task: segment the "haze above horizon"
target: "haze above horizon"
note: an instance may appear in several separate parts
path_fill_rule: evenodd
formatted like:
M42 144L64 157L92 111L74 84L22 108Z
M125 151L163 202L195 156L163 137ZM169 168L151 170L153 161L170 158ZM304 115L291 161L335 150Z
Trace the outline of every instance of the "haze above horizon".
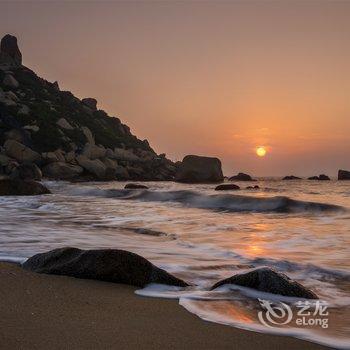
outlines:
M350 125L350 44L350 2L312 2L141 2L96 3L90 2L0 3L1 36L7 33L17 35L25 64L46 79L59 82L61 89L68 90L81 97L96 97L100 107L129 125L138 137L148 139L157 152L164 152L174 160L181 160L185 154L216 156L222 160L225 174L230 175L242 171L256 176L291 175L309 176L324 173L334 176L339 168L349 169ZM264 147L266 156L257 156L257 147Z

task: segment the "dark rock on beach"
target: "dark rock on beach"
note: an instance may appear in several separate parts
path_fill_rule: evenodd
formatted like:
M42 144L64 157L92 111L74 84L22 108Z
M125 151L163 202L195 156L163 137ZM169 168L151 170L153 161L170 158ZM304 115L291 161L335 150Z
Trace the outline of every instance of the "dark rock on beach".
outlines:
M252 270L246 273L238 274L218 282L211 288L212 290L226 284L233 284L258 290L264 292L286 296L303 298L308 299L318 299L317 295L313 292L287 276L268 267L263 267Z
M236 175L229 178L230 181L255 181L250 175L243 173L242 174L241 172Z
M126 184L124 188L127 189L147 189L149 188L145 185L140 184L128 183L130 184Z
M180 164L176 172L175 179L176 181L186 183L208 183L223 182L223 175L221 166L221 162L218 158L201 156L193 155L187 155Z
M51 193L45 186L38 182L34 181L27 181L7 179L2 179L4 180L0 180L0 196L27 196L47 194Z
M350 171L343 170L339 170L338 173L338 180L350 180Z
M215 191L232 190L238 190L241 188L237 185L233 184L220 184L222 185L218 185L215 189Z
M286 176L281 180L301 180L301 178L293 175L288 175L290 176Z
M146 259L138 255L128 251L112 249L96 250L82 250L75 248L62 248L35 255L30 258L22 265L24 269L30 270L39 273L59 275L64 275L78 278L99 280L109 282L126 284L143 287L151 283L165 284L182 287L188 286L188 284L154 265Z

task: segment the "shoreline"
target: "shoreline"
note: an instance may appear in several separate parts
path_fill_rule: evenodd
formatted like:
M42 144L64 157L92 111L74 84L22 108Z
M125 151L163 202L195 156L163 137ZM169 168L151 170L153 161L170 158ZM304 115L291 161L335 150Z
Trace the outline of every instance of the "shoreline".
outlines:
M141 297L135 294L136 287L92 280L76 279L70 277L38 274L24 270L16 263L0 262L0 313L0 349L60 349L64 348L85 349L105 349L109 348L132 349L184 349L188 348L199 349L254 349L329 349L328 347L286 336L272 335L244 330L205 321L187 311L178 304L177 300Z

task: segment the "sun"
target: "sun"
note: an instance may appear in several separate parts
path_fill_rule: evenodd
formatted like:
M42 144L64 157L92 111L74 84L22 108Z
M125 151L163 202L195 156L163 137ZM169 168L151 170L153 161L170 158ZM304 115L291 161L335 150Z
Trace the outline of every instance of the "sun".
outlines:
M261 146L260 146L256 148L256 153L259 157L263 157L265 156L267 152L265 147Z

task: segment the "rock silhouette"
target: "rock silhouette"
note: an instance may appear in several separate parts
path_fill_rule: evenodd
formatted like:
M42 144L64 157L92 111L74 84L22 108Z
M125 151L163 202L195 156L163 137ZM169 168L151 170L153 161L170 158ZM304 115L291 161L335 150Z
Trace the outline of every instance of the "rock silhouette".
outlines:
M35 255L29 259L22 265L24 269L30 270L39 273L59 275L64 275L78 278L99 280L103 281L126 284L143 287L151 283L155 283L186 287L188 284L154 265L146 259L138 255L128 251L112 249L94 250L83 250L71 247L58 249Z
M7 156L10 162L19 164L31 162L36 164L47 178L79 181L92 180L125 180L142 181L173 180L176 170L176 165L163 154L158 154L152 149L147 140L141 140L131 133L130 128L118 118L109 116L105 111L98 109L97 99L91 98L85 98L81 100L68 91L61 91L57 81L51 82L39 77L30 69L22 65L22 55L18 47L16 37L7 34L1 41L0 53L0 156ZM14 169L0 167L0 175L10 175Z
M18 47L17 43L17 39L16 37L9 34L6 34L2 39L0 45L0 64L4 64L10 66L20 66L22 63L22 55Z
M267 267L261 267L245 273L237 274L233 276L216 283L211 289L215 289L226 284L233 284L258 290L264 292L286 296L310 299L318 299L317 295L297 282L292 280L287 276L272 269Z
M179 165L175 176L175 180L179 182L190 183L208 183L223 182L223 175L221 166L221 162L218 158L208 157L193 155L187 155Z

